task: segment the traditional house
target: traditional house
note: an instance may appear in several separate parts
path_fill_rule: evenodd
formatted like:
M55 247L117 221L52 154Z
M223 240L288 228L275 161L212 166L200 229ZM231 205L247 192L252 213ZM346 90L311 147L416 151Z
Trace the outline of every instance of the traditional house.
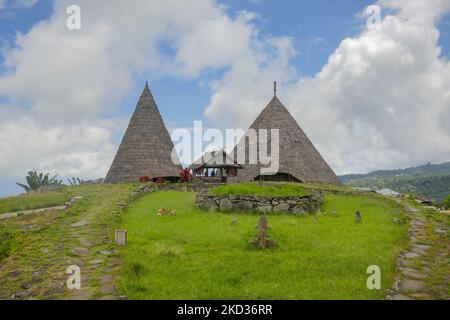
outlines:
M114 183L127 182L131 183L138 182L141 177L160 178L164 178L171 181L177 181L180 177L181 166L177 154L173 153L174 147L170 136L166 128L155 101L147 84L146 84L122 141L109 171L105 179L105 183Z
M247 133L234 150L234 158L238 160L237 155L239 148L245 151L246 163L240 163L243 167L238 176L239 181L256 181L260 180L269 181L288 181L306 183L312 183L342 185L340 180L322 157L291 114L276 96L276 84L275 82L274 93L274 97L249 128L256 130L259 139L259 129L279 129L279 168L277 173L261 175L261 168L266 166L262 165L258 158L256 165L249 162L249 151L250 147L249 136ZM267 141L270 152L271 137L268 133Z
M235 161L223 150L217 150L215 151L205 153L190 166L189 169L192 170L194 176L200 179L205 182L222 183L232 182L237 181L238 171L243 168Z

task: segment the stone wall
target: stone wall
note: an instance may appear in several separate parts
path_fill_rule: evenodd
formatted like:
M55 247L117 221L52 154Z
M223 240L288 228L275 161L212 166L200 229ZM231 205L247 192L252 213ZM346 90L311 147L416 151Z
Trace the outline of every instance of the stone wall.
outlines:
M222 212L233 211L239 212L256 211L262 213L280 213L298 215L310 213L314 212L319 209L323 202L323 193L319 191L314 191L311 195L303 196L277 197L244 196L234 195L228 195L216 196L205 193L198 193L196 199L196 205L200 208L207 211L224 211Z

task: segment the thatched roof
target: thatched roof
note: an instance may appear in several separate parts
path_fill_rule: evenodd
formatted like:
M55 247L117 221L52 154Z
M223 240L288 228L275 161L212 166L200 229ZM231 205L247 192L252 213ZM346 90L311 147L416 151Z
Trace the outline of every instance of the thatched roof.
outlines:
M275 96L253 123L250 128L258 131L258 129L279 129L279 173L293 177L294 179L304 183L326 183L340 185L341 183L336 175L319 153L296 121L276 96ZM260 176L260 172L261 164L249 164L249 142L244 136L239 145L245 144L246 156L246 163L242 164L243 168L238 175L240 181L250 181ZM268 131L268 148L270 152L270 131ZM235 158L237 154L237 145L235 151Z
M223 150L217 150L209 152L205 152L202 156L189 166L189 169L193 170L197 170L201 168L209 169L210 168L235 168L239 169L243 167L235 161Z
M153 178L166 177L179 177L182 165L172 163L171 154L174 147L154 99L147 84L146 84L122 141L115 158L107 175L105 181L107 183L132 182L138 182L140 177L147 176ZM179 163L177 155L175 160Z

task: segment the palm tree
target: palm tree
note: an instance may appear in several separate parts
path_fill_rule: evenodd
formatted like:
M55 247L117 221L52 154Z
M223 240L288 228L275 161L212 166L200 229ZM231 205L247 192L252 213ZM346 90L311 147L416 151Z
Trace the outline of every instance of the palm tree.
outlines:
M28 172L28 176L26 176L27 184L27 185L20 183L16 183L16 184L25 189L27 193L31 191L35 191L39 189L39 187L44 186L53 185L58 186L56 185L61 185L62 181L57 179L57 175L56 175L51 178L49 178L50 174L46 173L48 174L39 173L35 170L33 170Z

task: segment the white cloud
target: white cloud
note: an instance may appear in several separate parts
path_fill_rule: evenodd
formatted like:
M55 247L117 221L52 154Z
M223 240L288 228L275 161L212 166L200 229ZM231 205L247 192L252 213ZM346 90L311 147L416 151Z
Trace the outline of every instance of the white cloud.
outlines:
M5 52L6 73L0 77L0 95L8 97L8 105L0 106L0 175L20 174L32 168L63 174L96 178L104 174L112 159L116 147L111 142L117 126L107 121L98 121L101 115L113 111L135 84L133 80L138 74L169 75L201 79L204 70L226 68L225 76L210 83L213 94L204 115L221 126L246 127L272 96L272 81L277 80L282 84L279 94L329 162L339 171L364 171L375 168L407 165L427 161L450 160L450 132L445 120L450 118L449 63L439 57L440 50L437 44L439 33L434 24L448 8L448 1L433 0L432 4L424 6L420 0L381 0L380 4L400 12L385 18L380 28L343 41L320 72L312 78L300 78L290 63L296 52L290 39L286 37L266 37L259 34L252 21L258 16L248 11L240 12L233 19L224 7L211 0L135 0L132 7L125 1L97 1L79 0L82 13L82 31L70 31L65 28L66 8L72 1L56 1L54 14L49 20L38 24L27 34L18 36L16 46Z
M445 124L450 118L450 64L440 56L441 51L438 46L439 32L434 25L441 15L450 10L449 1L432 0L432 4L417 0L384 0L379 2L384 8L397 9L399 13L387 16L377 30L367 30L357 37L343 40L322 70L312 78L300 78L292 84L288 82L280 96L325 157L338 172L357 172L383 168L401 167L431 161L436 162L450 160L450 127ZM265 68L255 68L247 74L232 75L232 70L216 88L210 104L205 113L210 119L233 122L239 121L240 126L247 126L268 101L246 98L244 102L239 87L249 92L258 92L260 97L267 97L268 84L261 90L261 81L254 80L268 77ZM275 69L280 72L277 79L292 79L292 74L288 72L289 61Z
M0 171L3 176L22 176L26 170L34 169L46 172L58 173L64 176L97 177L106 174L110 160L114 155L115 146L110 143L112 127L118 124L114 122L97 122L92 124L82 123L75 125L65 125L46 127L25 115L11 122L3 123L0 129L0 151Z
M11 165L17 170L24 172L31 167L44 168L53 172L67 172L72 167L71 174L86 175L91 172L95 177L102 174L112 160L111 147L111 128L99 127L96 119L114 110L122 98L129 94L135 76L152 74L156 77L166 74L181 77L197 78L206 70L232 66L237 67L250 62L257 68L255 61L264 61L268 59L259 47L278 48L281 53L285 51L282 47L287 40L274 38L266 39L259 37L251 21L257 16L247 12L238 14L233 20L227 13L226 8L211 0L189 0L185 1L167 0L135 0L132 7L126 1L76 1L81 8L82 30L69 31L66 27L66 9L73 1L55 1L54 13L50 19L36 25L26 34L18 35L15 46L4 53L6 73L0 77L0 96L7 96L9 105L0 108L0 112L8 113L9 117L0 119L3 133L0 137L0 147L3 155L0 176L9 173ZM77 130L88 131L100 135L100 139L91 139L83 135L72 153L67 145L75 144ZM21 111L11 111L12 106L22 105ZM28 125L32 134L22 133ZM169 48L172 52L161 51L162 47ZM31 157L35 153L40 156Z

